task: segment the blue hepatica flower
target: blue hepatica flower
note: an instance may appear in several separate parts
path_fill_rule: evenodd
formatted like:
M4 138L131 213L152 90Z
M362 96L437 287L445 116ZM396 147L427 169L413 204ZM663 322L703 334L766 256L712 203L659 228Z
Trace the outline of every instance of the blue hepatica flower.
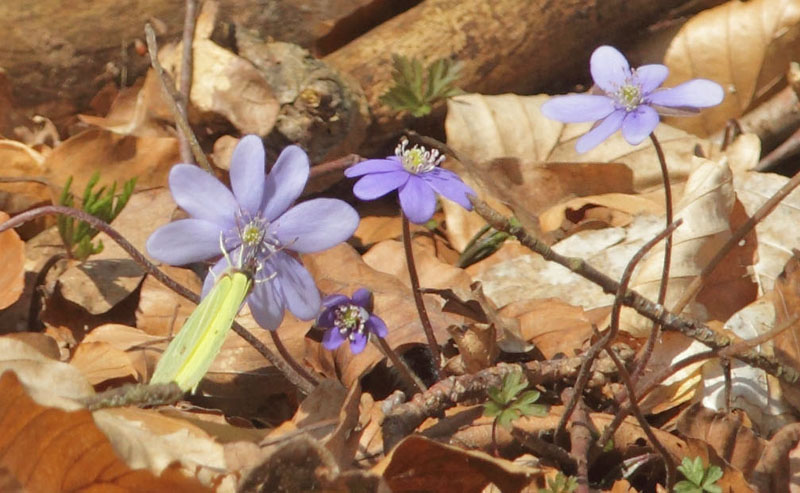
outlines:
M598 121L594 128L577 140L576 149L580 154L591 150L621 128L623 137L631 145L639 144L652 133L660 121L659 114L670 115L689 115L697 113L701 109L717 105L724 99L724 92L720 84L706 79L693 79L672 88L659 88L668 75L668 67L658 64L645 65L633 70L624 56L616 49L610 46L600 46L593 52L590 62L591 73L595 86L592 91L600 94L580 94L554 97L542 105L541 112L549 118L567 123Z
M255 319L264 329L275 330L281 324L286 308L300 319L311 320L319 313L321 299L313 278L292 253L312 253L327 249L349 238L357 227L360 218L353 208L341 200L321 198L311 200L292 206L304 188L309 174L309 161L305 152L297 146L289 146L283 150L269 174L265 174L265 151L260 137L252 135L241 139L233 152L230 171L231 190L210 174L193 165L177 164L170 170L169 185L175 201L191 218L171 222L155 231L147 240L147 251L155 259L173 265L181 265L223 256L212 268L204 283L203 296L209 292L216 278L230 268L242 269L253 278L253 288L246 300Z
M401 209L411 222L418 224L424 223L431 219L436 209L436 192L457 203L469 211L473 208L467 196L477 194L454 173L438 166L445 158L436 150L428 150L416 145L409 149L407 140L403 139L396 149L395 155L382 159L371 159L356 164L344 171L347 177L361 177L353 188L354 195L362 200L372 200L381 197L398 188Z
M323 337L323 346L329 350L335 350L348 340L352 354L357 354L363 351L368 341L370 334L383 338L389 333L383 320L369 312L372 300L372 293L363 287L355 291L351 299L341 294L330 295L324 298L322 302L324 309L317 319L316 326L327 329Z

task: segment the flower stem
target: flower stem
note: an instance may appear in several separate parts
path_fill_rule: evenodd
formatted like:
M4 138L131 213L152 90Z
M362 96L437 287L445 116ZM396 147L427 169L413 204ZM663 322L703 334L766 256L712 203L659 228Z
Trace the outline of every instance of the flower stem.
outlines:
M668 229L673 222L673 204L671 186L668 170L664 153L659 141L652 131L650 138L654 147L660 164L665 195L666 228ZM665 302L668 285L670 269L673 240L673 235L669 234L665 239L664 257L663 262L662 275L657 302L659 305L663 306ZM632 374L634 383L644 370L648 363L661 332L661 324L655 323L648 338L643 353Z
M421 393L427 390L426 386L416 374L411 369L407 364L391 347L385 340L384 338L378 337L369 337L378 347L384 355L388 357L394 366L400 373L401 377L405 380L406 384L415 389L416 393Z
M268 330L274 344L279 353L291 368L298 374L308 381L314 386L318 385L319 381L304 368L289 352L278 335L276 330Z
M428 343L434 363L434 372L437 381L441 360L441 352L428 316L420 290L419 279L416 268L413 255L409 220L405 214L401 212L402 220L403 238L403 242L412 291L417 309Z

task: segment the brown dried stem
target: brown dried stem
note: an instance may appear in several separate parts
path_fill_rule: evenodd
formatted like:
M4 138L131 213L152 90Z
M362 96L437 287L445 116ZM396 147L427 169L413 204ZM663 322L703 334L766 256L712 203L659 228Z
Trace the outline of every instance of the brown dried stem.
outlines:
M277 333L277 330L268 330L268 331L275 346L282 358L291 366L294 371L314 386L319 385L319 380L306 370L290 353L285 346Z
M182 97L177 101L179 109L184 117L188 118L188 103L190 96L192 84L193 70L193 43L196 19L196 15L197 7L196 0L185 0L185 14L182 38L182 63L180 77L180 93ZM193 163L191 145L188 137L180 127L178 133L181 159L185 163Z

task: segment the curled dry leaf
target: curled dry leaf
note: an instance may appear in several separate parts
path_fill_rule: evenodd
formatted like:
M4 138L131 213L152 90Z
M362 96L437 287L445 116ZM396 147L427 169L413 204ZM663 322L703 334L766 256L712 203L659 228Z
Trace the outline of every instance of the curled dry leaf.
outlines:
M785 84L784 75L789 65L797 56L797 39L800 34L800 3L796 0L755 0L747 2L730 1L697 15L684 25L672 41L664 57L664 63L671 70L665 86L673 86L693 78L708 78L720 83L726 90L726 97L719 106L705 110L697 118L671 118L668 123L699 136L707 136L722 128L729 119L739 117L770 93Z
M593 327L591 322L586 316L582 308L570 305L558 299L534 299L507 304L500 312L501 316L518 318L521 336L526 341L532 342L546 359L552 359L559 353L568 357L573 356L582 349L584 342L590 339L593 333Z
M25 245L14 230L8 230L0 234L0 270L0 310L1 310L11 305L19 299L22 294L24 288L25 258ZM4 222L10 217L4 212L0 211L0 223ZM0 327L0 333L8 329Z
M148 275L143 281L139 294L139 304L136 313L136 325L148 334L155 336L168 336L176 334L197 306L162 284L153 277ZM193 292L198 293L202 290L202 284L197 275L191 270L162 264L159 268L172 278Z
M253 64L210 40L213 31L218 5L213 2L206 2L197 20L192 48L193 52L193 73L190 100L191 104L200 114L220 115L229 121L243 134L267 135L275 124L279 109L279 104L265 78ZM166 46L160 50L159 59L164 67L172 73L177 84L180 75L182 44Z
M493 457L486 453L440 443L421 436L412 435L400 442L384 460L373 468L373 472L381 473L393 492L432 491L457 491L467 493L480 493L488 484L493 483L503 492L519 492L530 480L530 475L541 474L539 469L520 466L506 460Z
M729 219L734 203L732 175L726 163L696 158L696 169L689 177L683 197L675 206L675 218L683 219L683 224L673 233L673 246L669 280L665 306L673 306L691 282L700 272L724 243L731 235ZM657 299L662 276L664 249L662 242L642 260L632 278L630 287L649 299ZM653 323L626 307L620 318L620 329L628 332L637 337L646 337ZM704 307L694 304L687 307L688 313L701 320L708 320L708 315Z
M138 382L146 382L153 371L157 360L167 343L165 338L150 335L140 329L119 324L104 324L92 330L81 342L73 354L70 364L79 368L93 386L111 379L130 378Z
M43 164L45 160L44 155L28 146L16 141L5 139L0 139L0 160L3 164L2 170L5 177L29 177L34 178L41 177L44 172ZM45 205L50 199L50 189L44 184L32 182L6 183L0 183L0 211L13 215L38 205Z
M753 485L760 491L767 492L784 492L789 491L790 482L797 474L797 468L790 456L800 442L800 423L793 423L784 427L775 434L766 445L750 480Z
M108 439L96 426L91 413L81 410L69 412L54 408L43 407L26 394L26 390L13 372L4 372L0 378L0 419L4 424L4 432L0 438L0 447L4 452L0 458L0 467L8 471L28 491L72 491L83 490L148 491L170 493L211 491L195 480L185 477L174 467L165 468L159 478L147 470L133 470L118 457ZM50 392L59 387L49 387Z

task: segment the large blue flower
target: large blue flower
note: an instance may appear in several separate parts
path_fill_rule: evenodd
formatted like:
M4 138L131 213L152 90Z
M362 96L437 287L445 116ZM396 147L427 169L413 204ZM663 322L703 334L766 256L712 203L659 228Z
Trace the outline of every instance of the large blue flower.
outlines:
M310 200L291 207L304 188L309 174L309 160L304 151L294 145L283 150L270 173L265 174L265 151L260 137L252 135L241 139L233 153L230 172L232 191L211 175L195 166L186 164L175 165L170 171L169 185L175 201L191 218L171 222L155 231L147 241L147 251L152 257L168 264L181 265L223 256L212 268L204 283L203 294L207 294L217 277L230 267L241 269L253 276L253 288L247 300L255 320L264 328L275 330L282 322L286 308L300 319L309 320L315 318L321 306L320 295L312 277L292 252L311 253L327 249L349 238L357 227L360 218L353 208L341 200L323 198Z
M600 46L593 52L590 62L590 69L597 94L580 94L554 97L542 105L541 112L549 118L567 123L597 121L599 122L576 142L576 150L580 153L589 151L621 128L624 139L633 146L639 144L652 133L660 121L659 114L670 115L691 115L703 108L718 105L724 99L724 92L721 86L715 82L704 79L692 79L673 88L663 89L658 88L668 76L668 67L658 64L645 65L633 70L624 56L616 49L610 46Z
M361 177L352 190L360 200L374 200L398 188L401 209L411 222L418 224L424 223L431 219L436 209L436 192L457 203L469 211L473 208L467 196L477 194L454 173L438 166L445 158L436 150L429 151L419 146L407 149L408 141L404 139L395 151L395 155L382 159L371 159L356 164L344 171L347 177Z

